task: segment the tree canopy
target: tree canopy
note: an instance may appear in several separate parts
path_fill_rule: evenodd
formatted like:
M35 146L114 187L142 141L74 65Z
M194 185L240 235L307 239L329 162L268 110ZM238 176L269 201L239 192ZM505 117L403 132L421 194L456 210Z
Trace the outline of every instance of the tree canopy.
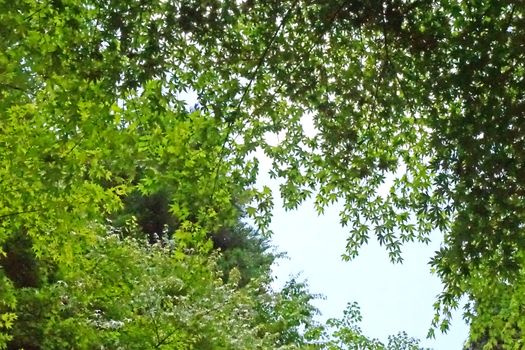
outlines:
M224 314L209 314L205 340L185 333L177 324L196 322L190 300L176 304L189 317L155 314L146 328L135 322L132 330L114 332L108 322L119 322L174 303L179 284L187 297L217 298L226 308L246 304L248 308L262 308L270 320L276 306L255 305L244 289L228 293L229 283L217 284L212 259L213 238L235 227L243 215L249 216L262 234L268 234L272 203L271 190L255 186L258 169L257 151L262 151L273 161L271 176L284 180L279 192L289 210L312 196L319 212L336 201L342 201L341 224L349 228L344 257L351 260L372 237L385 247L393 263L402 261L402 244L411 241L428 242L431 231L443 233L444 243L430 263L446 287L436 302L435 327L447 330L451 311L465 295L471 300L465 314L472 323L471 340L486 336L488 345L516 345L524 330L519 304L523 270L525 194L524 61L525 7L520 2L443 0L273 1L182 0L164 1L21 0L0 2L0 241L1 245L0 296L0 345L7 344L13 321L24 319L27 307L39 309L44 301L53 315L85 314L84 325L109 342L134 342L133 337L153 338L158 349L173 327L180 348L232 348L252 337L255 330L233 332L241 338L226 338L213 327L243 327L242 319L220 319ZM116 239L107 233L134 225L123 217L138 218L144 234L145 212L134 212L141 204L132 198L150 199L164 191L167 236L176 248L168 248L151 238L149 244L161 244L174 261L128 234ZM58 316L38 331L76 332L68 318ZM160 288L141 307L132 309L147 284ZM18 281L6 266L22 258L25 281ZM113 267L120 254L139 254L143 260ZM112 292L130 303L110 316ZM205 291L186 275L195 265L204 278ZM103 272L121 268L128 272L102 286L96 280L116 277ZM189 109L182 96L189 91L198 94L198 104ZM312 136L304 131L304 118L312 118L317 132ZM265 334L257 331L261 346L276 346ZM181 268L189 260L192 268L180 275L167 273ZM35 287L52 299L35 300ZM63 298L93 298L65 304ZM95 310L103 310L106 320L97 320ZM333 335L346 340L347 323L345 330ZM84 348L94 345L86 334ZM80 285L93 290L83 296ZM278 135L278 143L268 141L271 135Z

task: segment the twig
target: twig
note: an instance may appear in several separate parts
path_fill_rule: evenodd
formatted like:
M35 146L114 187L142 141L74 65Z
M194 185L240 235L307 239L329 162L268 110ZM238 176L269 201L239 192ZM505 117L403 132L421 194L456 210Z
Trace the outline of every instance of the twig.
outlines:
M215 171L212 190L210 199L212 200L215 194L219 172L224 160L226 145L231 134L233 125L236 120L236 115L240 110L240 108L261 68L277 36L289 19L299 0L295 0L291 7L287 11L281 22L270 39L255 68L248 84L245 88L242 95L233 112L234 114L230 120L228 121L226 134L222 143L221 149L219 153L219 159Z
M44 210L42 209L34 209L32 210L22 211L9 213L1 215L0 214L0 219L2 219L8 217L25 214L30 213L41 212Z
M0 83L0 87L1 86L9 88L20 91L24 92L28 91L27 90L18 86L13 85L8 83Z

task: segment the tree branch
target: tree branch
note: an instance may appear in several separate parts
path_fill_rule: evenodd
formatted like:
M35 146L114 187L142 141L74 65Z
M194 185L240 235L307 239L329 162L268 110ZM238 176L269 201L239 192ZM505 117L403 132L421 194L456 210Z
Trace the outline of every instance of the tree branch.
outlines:
M1 215L0 214L0 219L2 219L8 217L25 214L30 213L41 212L44 210L42 209L34 209L32 210L22 211L9 213Z
M215 170L214 181L210 198L212 201L215 194L219 172L224 160L224 152L229 138L231 134L233 125L236 119L236 114L239 112L240 108L261 68L263 65L272 45L277 37L288 21L299 0L295 0L288 10L271 38L268 42L264 51L259 59L248 84L245 88L242 95L233 112L234 114L228 121L226 134L222 143L221 149L219 153L219 159Z
M24 92L28 91L27 90L18 86L7 83L0 83L0 86L16 90Z

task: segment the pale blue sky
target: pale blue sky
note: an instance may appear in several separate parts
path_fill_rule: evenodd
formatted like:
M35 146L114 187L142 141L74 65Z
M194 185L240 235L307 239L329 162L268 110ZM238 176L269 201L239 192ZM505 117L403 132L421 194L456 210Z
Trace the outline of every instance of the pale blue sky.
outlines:
M422 340L422 345L438 350L461 350L468 333L468 328L461 318L461 309L456 313L449 334L436 333L436 339L425 339L434 313L433 306L436 295L443 289L437 276L431 274L428 262L430 258L440 245L440 237L436 234L431 244L427 245L414 243L406 245L403 250L404 264L390 264L386 251L373 240L361 250L359 257L350 262L345 262L340 258L344 250L347 231L340 226L337 206L330 208L321 217L316 214L312 201L307 201L299 209L287 212L283 209L278 194L278 182L270 180L266 175L261 175L260 183L270 186L274 192L275 200L274 216L271 226L274 233L272 240L278 251L287 252L288 259L281 259L274 268L274 273L277 278L274 286L279 287L292 275L299 273L302 278L308 281L311 292L323 294L326 298L315 303L322 313L321 319L341 316L343 310L348 302L357 301L360 305L363 317L362 329L366 335L386 341L388 335L403 331Z
M298 274L308 281L311 292L323 294L327 299L317 301L316 305L322 313L321 319L340 317L348 302L358 301L363 317L362 329L367 336L386 341L388 336L403 331L421 340L423 346L439 350L461 350L468 334L468 328L462 318L461 309L455 312L451 328L447 335L436 331L436 339L425 339L435 312L433 306L437 296L442 290L442 286L437 276L431 274L428 262L440 245L442 238L436 233L429 245L414 243L405 245L403 249L404 264L391 264L386 251L372 238L367 246L363 247L358 257L352 261L346 262L341 259L346 243L347 231L339 225L339 214L340 208L336 205L327 209L322 216L317 215L312 200L305 202L299 209L287 212L282 207L282 203L279 197L279 183L268 176L271 162L262 152L257 152L256 156L260 162L260 172L258 184L269 186L273 191L275 205L271 227L274 233L272 240L278 251L286 252L289 259L283 259L272 269L277 279L274 286L280 287L292 276ZM312 116L306 114L301 120L305 134L310 137L314 136L317 132ZM271 144L278 144L280 140L279 135L267 134L265 140ZM388 192L392 176L387 176L384 185L379 188L379 192Z
M272 189L274 196L274 208L271 228L274 233L272 240L278 251L287 253L288 259L282 259L274 266L273 271L276 277L275 288L281 287L290 277L298 274L308 281L311 292L325 295L325 299L316 301L316 305L322 313L321 320L333 317L340 317L348 302L355 301L359 303L363 317L362 329L367 336L386 341L388 336L403 331L421 340L423 346L439 350L461 350L468 333L468 328L461 316L461 309L455 313L451 329L447 334L436 332L436 339L425 339L434 314L433 305L437 296L442 290L442 286L437 276L431 274L428 262L441 243L441 237L436 233L429 245L414 243L405 245L403 249L404 264L390 264L387 253L373 238L363 248L356 259L346 262L341 259L346 243L347 231L339 225L340 206L335 205L327 209L322 216L317 215L312 200L306 201L295 211L284 211L279 194L279 182L267 176L272 162L260 151L256 155L260 163L259 186L266 185ZM317 132L310 115L302 118L303 129L308 136L312 136ZM278 143L280 138L276 135L267 135L267 143ZM388 191L388 183L386 183L380 191Z

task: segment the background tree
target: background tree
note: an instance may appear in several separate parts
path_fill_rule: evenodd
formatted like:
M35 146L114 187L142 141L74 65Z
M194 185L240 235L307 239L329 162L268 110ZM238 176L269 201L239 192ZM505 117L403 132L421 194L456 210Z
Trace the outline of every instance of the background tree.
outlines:
M261 235L258 230L255 230L242 222L242 216L236 222L207 233L207 237L211 240L214 249L222 252L217 263L224 274L226 280L229 272L234 267L238 269L241 274L240 285L244 286L252 279L269 274L270 268L278 254L272 252L269 237ZM169 189L164 188L150 195L142 195L137 191L123 198L124 206L121 212L115 214L112 220L116 226L125 228L129 221L136 217L139 229L139 238L147 237L151 243L162 242L167 240L171 241L175 239L174 234L179 227L181 223L170 210L171 196ZM188 215L188 220L195 220L199 208L192 208Z

